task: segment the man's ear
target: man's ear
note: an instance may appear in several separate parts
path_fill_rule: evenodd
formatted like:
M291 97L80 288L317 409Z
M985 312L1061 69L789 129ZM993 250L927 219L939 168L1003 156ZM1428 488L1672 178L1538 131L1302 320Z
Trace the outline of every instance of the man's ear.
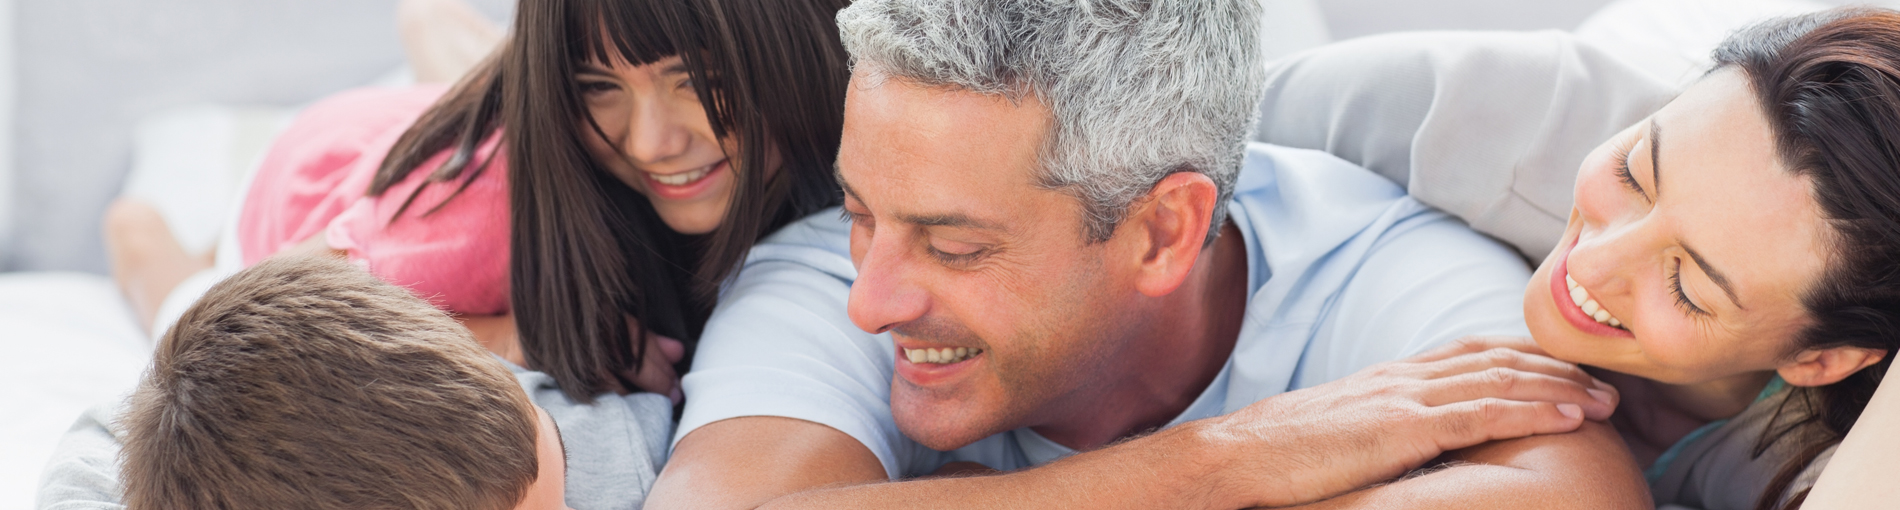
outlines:
M1795 359L1777 368L1777 372L1788 384L1807 387L1822 386L1835 383L1864 368L1880 362L1887 355L1884 350L1859 347L1834 347L1832 348L1806 350L1796 355Z
M1123 233L1132 244L1132 252L1140 258L1136 289L1143 294L1152 297L1167 296L1184 283L1202 254L1211 220L1219 194L1216 184L1205 175L1193 172L1177 172L1161 180L1130 212L1123 225Z

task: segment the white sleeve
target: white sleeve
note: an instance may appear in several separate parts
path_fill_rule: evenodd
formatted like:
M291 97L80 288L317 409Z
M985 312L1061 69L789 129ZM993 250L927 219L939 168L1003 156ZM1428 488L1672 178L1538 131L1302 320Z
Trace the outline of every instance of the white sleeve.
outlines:
M901 476L916 447L897 430L888 401L894 361L894 347L887 335L869 335L849 321L846 309L850 282L796 261L774 260L749 264L731 284L702 334L691 371L682 379L687 406L674 438L674 444L697 428L724 419L752 416L773 416L799 419L831 427L859 440L878 457L893 480Z
M1435 211L1403 219L1383 234L1324 315L1294 377L1293 388L1305 388L1342 378L1373 364L1404 358L1468 335L1529 335L1522 317L1522 299L1530 273L1527 264L1512 250L1469 229L1457 220Z
M1570 207L1576 171L1587 154L1617 132L1643 119L1673 97L1675 88L1571 35L1554 31L1536 32L1435 32L1380 35L1333 44L1269 63L1269 82L1254 140L1278 145L1326 151L1396 182L1419 201L1466 221L1476 230L1508 242L1533 259L1540 259L1555 246Z

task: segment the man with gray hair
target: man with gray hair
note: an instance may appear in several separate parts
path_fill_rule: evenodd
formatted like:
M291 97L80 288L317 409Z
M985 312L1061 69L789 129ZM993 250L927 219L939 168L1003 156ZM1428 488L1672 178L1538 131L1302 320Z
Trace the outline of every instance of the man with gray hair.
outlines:
M848 220L821 214L788 226L755 248L702 334L671 459L648 502L655 508L1109 507L1114 508L1287 506L1315 502L1383 482L1435 460L1563 465L1507 448L1462 449L1494 440L1577 431L1601 451L1621 452L1602 421L1616 404L1614 391L1575 367L1540 356L1528 341L1472 335L1524 335L1520 295L1530 271L1514 253L1409 198L1387 180L1324 153L1246 143L1266 78L1259 62L1257 0L859 0L839 14L842 39L855 61L838 164ZM1585 492L1557 506L1642 506L1625 491ZM1444 469L1502 485L1508 476L1473 466ZM1566 475L1608 478L1601 471L1518 478L1547 484ZM1614 475L1641 484L1632 467Z

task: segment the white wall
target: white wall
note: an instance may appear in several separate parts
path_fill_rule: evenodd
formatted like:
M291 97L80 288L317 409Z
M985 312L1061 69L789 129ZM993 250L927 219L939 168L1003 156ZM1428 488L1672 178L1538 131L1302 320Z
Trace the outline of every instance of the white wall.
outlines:
M1330 30L1335 40L1340 40L1390 31L1451 29L1468 30L1530 30L1551 28L1568 30L1576 27L1586 17L1611 0L1317 0L1328 21Z

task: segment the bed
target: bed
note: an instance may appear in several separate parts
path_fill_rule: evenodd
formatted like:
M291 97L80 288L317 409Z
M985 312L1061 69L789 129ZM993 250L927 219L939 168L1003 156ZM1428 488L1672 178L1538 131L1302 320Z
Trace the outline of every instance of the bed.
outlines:
M9 353L0 363L0 462L0 510L31 508L40 470L61 434L85 408L122 396L136 383L150 358L152 339L136 326L131 313L109 277L80 272L0 273L0 346ZM132 131L133 169L121 193L143 196L157 203L183 245L197 249L210 249L228 217L244 177L274 133L295 114L295 108L247 108L217 105L201 105L163 111L143 118ZM1664 79L1683 83L1694 78L1707 63L1706 53L1732 28L1766 17L1823 8L1825 4L1795 0L1621 0L1604 7L1575 28L1578 34ZM1274 54L1285 54L1325 42L1328 36L1316 2L1269 2L1268 46ZM401 84L404 75L397 71L379 82Z

